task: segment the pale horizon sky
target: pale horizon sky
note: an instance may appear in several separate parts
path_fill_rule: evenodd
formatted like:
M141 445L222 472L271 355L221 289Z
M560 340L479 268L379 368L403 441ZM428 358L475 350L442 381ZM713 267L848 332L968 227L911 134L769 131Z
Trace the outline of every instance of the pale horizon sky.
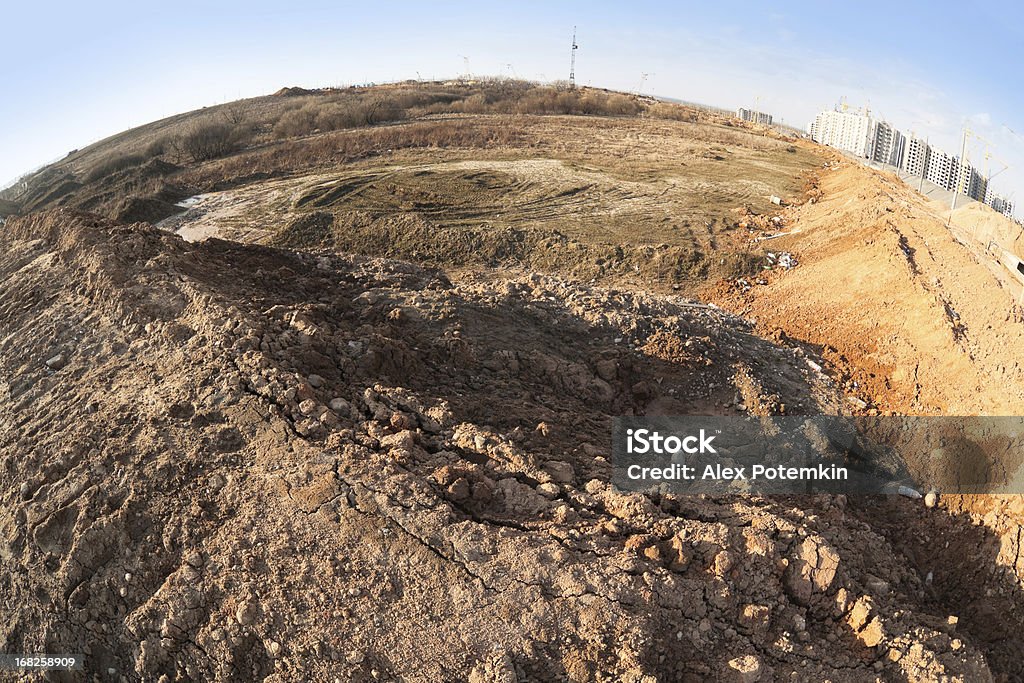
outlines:
M913 131L951 154L960 154L960 132L965 122L990 143L991 160L985 160L986 143L972 137L967 158L983 170L1012 166L993 178L994 191L1024 201L1024 100L1019 66L1024 56L1024 9L1011 3L856 3L631 2L627 3L380 3L231 1L211 3L188 0L178 2L19 3L0 12L6 29L0 39L0 62L7 66L0 115L0 184L99 139L166 116L230 100L272 93L285 85L311 87L451 77L464 73L466 57L473 75L511 75L539 81L566 79L572 26L578 26L577 83L634 92L648 72L643 92L728 108L758 106L788 124L803 130L816 113L845 97L852 107L866 106L907 134Z

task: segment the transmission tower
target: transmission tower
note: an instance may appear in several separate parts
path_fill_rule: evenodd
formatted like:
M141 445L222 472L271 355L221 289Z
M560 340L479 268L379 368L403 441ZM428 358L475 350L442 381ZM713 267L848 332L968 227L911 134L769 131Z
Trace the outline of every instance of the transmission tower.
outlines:
M569 89L575 89L575 54L578 47L576 40L576 28L574 25L571 49L571 60L569 80Z
M647 81L648 77L655 75L654 73L642 73L641 76L640 82L636 91L637 96L638 95L642 94L642 90L646 81Z

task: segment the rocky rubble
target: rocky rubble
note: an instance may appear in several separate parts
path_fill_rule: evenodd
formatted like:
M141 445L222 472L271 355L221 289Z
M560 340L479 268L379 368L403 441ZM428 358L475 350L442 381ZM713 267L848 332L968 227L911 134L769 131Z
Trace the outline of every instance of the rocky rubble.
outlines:
M592 288L538 275L454 283L440 273L397 262L309 255L218 241L190 244L145 226L120 226L68 211L11 220L3 234L0 289L0 501L0 652L83 652L94 680L584 681L1009 680L1021 675L1014 637L994 643L967 606L963 622L924 572L887 525L943 513L907 499L681 497L618 493L609 485L608 429L613 415L689 412L814 413L839 411L842 396L805 350L755 337L744 320L683 299ZM990 609L1016 616L1020 597L996 576L979 579Z

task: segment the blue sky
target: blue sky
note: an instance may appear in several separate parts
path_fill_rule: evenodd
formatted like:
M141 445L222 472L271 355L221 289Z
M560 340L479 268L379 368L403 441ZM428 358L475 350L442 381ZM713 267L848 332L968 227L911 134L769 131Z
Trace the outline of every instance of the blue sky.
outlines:
M914 130L955 154L964 121L993 144L991 150L1012 166L994 180L995 188L1024 202L1024 83L1020 70L1024 51L1024 8L1008 3L793 2L470 3L268 2L20 2L0 10L0 61L5 65L0 113L0 183L103 137L164 116L227 100L268 93L287 85L320 86L462 74L467 56L471 73L550 80L567 78L571 30L578 25L577 81L586 84L634 91L647 72L646 92L732 108L755 105L802 129L815 113L845 97L852 106L867 106L905 131ZM974 140L969 158L984 168L984 143ZM992 172L1003 166L993 157Z

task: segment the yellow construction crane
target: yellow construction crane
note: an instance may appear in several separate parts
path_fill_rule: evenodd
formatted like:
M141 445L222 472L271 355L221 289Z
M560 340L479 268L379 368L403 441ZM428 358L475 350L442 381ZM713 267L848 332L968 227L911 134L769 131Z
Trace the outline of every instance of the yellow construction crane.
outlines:
M966 194L970 187L964 187L963 170L967 163L968 155L967 139L972 137L984 143L984 151L983 155L986 161L986 194L988 190L987 184L991 182L992 178L1010 168L1010 164L991 153L990 148L996 146L987 139L971 129L965 124L963 128L962 148L957 171L957 179L953 194L950 213L947 223L947 227L951 225L953 213L956 209L957 199L962 186ZM990 174L989 161L994 158L1004 166L994 174ZM969 177L966 181L969 186ZM985 201L984 196L981 201Z
M984 143L984 149L983 156L986 161L986 180L990 181L997 175L1009 169L1011 165L1003 159L992 153L991 148L996 147L996 145L979 134L971 130L970 134L977 139ZM1004 167L994 174L990 174L991 167L990 162L993 158Z

